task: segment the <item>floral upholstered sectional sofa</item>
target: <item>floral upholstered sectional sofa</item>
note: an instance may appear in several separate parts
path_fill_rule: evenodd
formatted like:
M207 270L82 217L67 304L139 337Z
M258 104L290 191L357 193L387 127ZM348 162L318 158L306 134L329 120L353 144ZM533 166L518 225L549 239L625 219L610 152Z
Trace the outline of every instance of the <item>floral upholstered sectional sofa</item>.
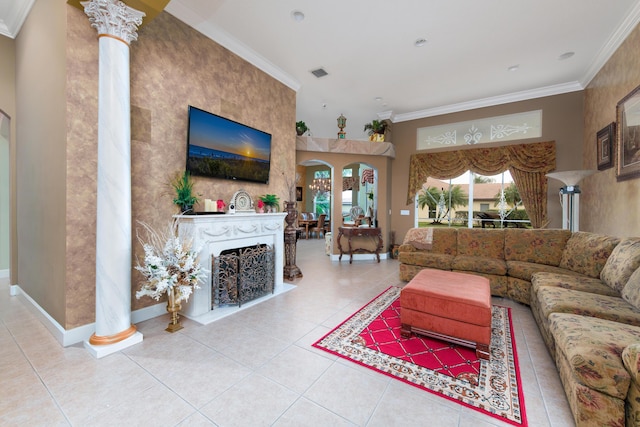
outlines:
M640 238L620 238L584 232L571 232L567 230L520 229L418 228L409 230L398 252L401 280L408 281L423 268L433 268L477 274L489 278L493 295L508 298L529 305L550 353L554 358L577 426L640 426Z

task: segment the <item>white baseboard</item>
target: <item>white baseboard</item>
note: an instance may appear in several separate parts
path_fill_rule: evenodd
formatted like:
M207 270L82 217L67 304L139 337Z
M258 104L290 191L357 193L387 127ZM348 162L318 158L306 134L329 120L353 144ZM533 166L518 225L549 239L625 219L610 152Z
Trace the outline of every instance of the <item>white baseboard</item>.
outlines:
M69 330L64 329L60 324L45 311L42 307L17 285L11 285L9 290L11 296L23 296L29 304L30 309L38 318L60 344L64 347L87 341L95 331L95 322L77 327ZM166 303L158 303L158 304L133 311L131 315L134 324L162 315L166 314Z
M62 346L65 347L75 344L89 338L95 330L95 324L84 325L67 331L18 285L11 285L10 290L10 295L15 296L23 296L29 303L28 308L35 314L47 329Z
M0 270L0 278L9 278L10 276L10 270L8 269L2 269L4 270Z
M131 320L133 324L136 324L153 318L167 314L166 306L167 307L166 301L162 303L158 303L138 310L132 311L131 316Z

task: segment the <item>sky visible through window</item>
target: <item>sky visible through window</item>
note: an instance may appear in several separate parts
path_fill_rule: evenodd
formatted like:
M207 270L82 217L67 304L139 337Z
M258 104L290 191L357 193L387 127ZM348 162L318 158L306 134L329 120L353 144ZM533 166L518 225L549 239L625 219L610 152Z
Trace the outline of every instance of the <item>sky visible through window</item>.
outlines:
M463 174L451 180L453 184L469 184L469 176L470 172L468 171ZM510 171L504 171L504 180L505 184L510 184L513 180L509 172ZM493 176L489 176L489 178L492 178L494 183L502 183L502 178L500 174Z

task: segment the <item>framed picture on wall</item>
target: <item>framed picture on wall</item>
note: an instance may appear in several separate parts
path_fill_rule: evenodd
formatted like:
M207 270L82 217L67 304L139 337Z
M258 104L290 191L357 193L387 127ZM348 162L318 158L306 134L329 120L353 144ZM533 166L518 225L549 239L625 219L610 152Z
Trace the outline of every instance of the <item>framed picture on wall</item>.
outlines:
M616 141L617 157L617 171L616 176L618 181L639 177L640 175L640 85L618 102L616 109L617 133Z
M614 151L615 129L616 125L612 122L607 126L599 131L597 134L597 164L598 170L604 170L612 167L614 163Z
M302 187L296 187L296 201L302 201L303 196Z

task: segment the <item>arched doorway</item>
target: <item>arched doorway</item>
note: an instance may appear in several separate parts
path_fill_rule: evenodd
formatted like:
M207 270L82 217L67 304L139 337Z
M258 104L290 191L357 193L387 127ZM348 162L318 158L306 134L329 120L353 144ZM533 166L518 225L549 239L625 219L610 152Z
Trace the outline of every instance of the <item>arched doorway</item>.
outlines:
M328 225L327 229L331 230L335 221L331 221L333 209L334 169L333 165L321 160L307 160L297 165L296 176L297 174L297 185L301 190L302 200L298 200L298 209L299 213L305 212L320 215L324 214Z
M371 225L377 224L378 198L378 172L376 168L366 163L358 162L347 164L343 169L342 174L342 209L343 221L348 222L357 222L359 216L364 216Z

